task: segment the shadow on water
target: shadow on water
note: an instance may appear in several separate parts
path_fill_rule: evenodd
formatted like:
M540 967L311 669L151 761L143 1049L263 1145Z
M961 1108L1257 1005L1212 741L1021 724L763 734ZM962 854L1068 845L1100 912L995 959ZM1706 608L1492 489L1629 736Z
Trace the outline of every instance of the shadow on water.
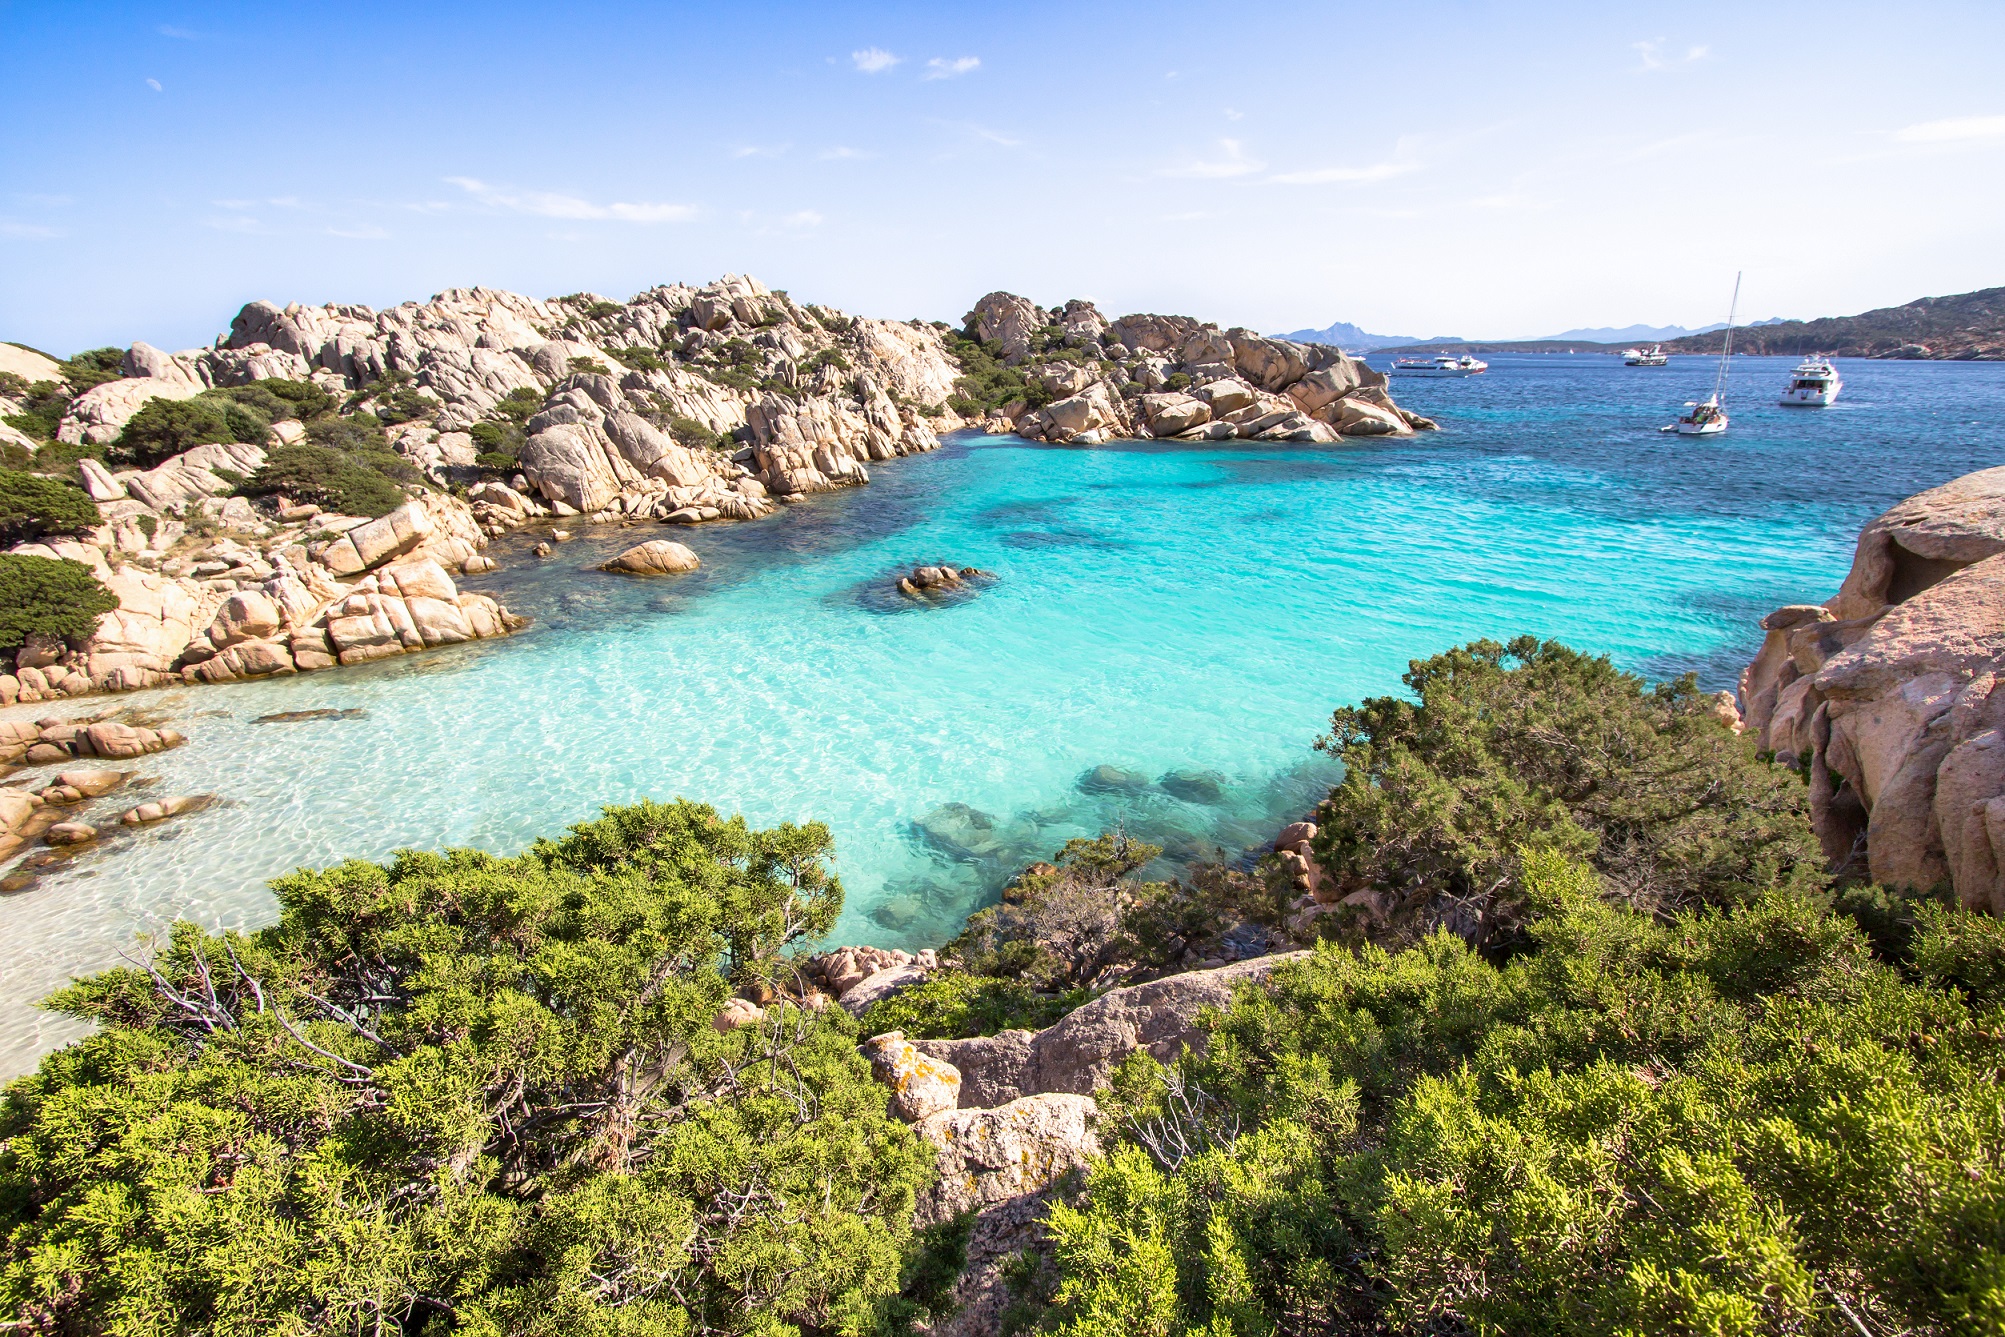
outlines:
M1041 530L1017 530L1000 535L997 541L1003 546L1018 549L1041 549L1066 547L1089 548L1113 551L1129 549L1135 546L1131 541L1087 529L1066 527Z

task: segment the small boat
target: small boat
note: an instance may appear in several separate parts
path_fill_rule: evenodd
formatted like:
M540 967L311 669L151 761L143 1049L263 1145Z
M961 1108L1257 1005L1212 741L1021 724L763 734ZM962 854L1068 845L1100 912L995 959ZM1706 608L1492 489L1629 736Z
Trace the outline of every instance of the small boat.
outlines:
M1689 436L1702 436L1719 434L1727 430L1730 420L1725 407L1725 391L1729 368L1741 275L1737 274L1730 312L1723 339L1723 347L1712 394L1703 400L1686 402L1685 411L1675 421L1659 430Z
M1831 359L1821 354L1812 354L1790 372L1790 381L1783 391L1780 401L1783 406L1827 406L1834 402L1843 387L1842 377Z
M1688 401L1685 406L1686 411L1669 427L1661 429L1682 435L1705 436L1724 432L1729 424L1729 418L1717 395L1698 401Z
M1624 364L1628 366L1644 366L1655 367L1668 365L1669 356L1663 352L1660 345L1653 345L1647 350L1639 348L1626 349L1623 354Z
M1408 357L1397 359L1391 369L1394 374L1442 377L1464 377L1484 373L1488 368L1488 364L1467 354L1459 356L1441 355L1430 358L1420 357Z

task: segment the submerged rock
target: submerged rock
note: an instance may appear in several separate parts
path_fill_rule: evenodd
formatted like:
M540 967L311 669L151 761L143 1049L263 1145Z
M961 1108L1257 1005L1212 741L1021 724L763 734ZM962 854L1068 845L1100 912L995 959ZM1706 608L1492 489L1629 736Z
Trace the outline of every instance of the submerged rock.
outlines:
M1195 804L1214 805L1222 803L1225 798L1224 778L1215 772L1186 769L1177 769L1165 773L1157 782L1159 787L1172 797Z
M1148 777L1141 772L1108 764L1101 764L1084 773L1076 784L1080 791L1091 794L1137 794L1145 791L1151 786Z
M993 816L963 803L954 802L939 806L916 821L915 827L924 842L951 858L967 861L993 859L1004 853L1005 845Z
M909 598L925 600L938 595L961 593L969 590L971 581L992 575L972 566L957 566L946 564L917 566L896 580L897 589Z

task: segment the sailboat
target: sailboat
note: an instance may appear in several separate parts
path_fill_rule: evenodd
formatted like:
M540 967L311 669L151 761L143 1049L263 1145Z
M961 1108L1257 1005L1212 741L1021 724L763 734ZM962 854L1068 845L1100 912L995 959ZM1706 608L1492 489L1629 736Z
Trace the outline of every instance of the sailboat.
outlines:
M1684 406L1686 411L1672 424L1661 429L1682 435L1701 436L1723 433L1728 428L1729 418L1724 405L1724 391L1729 369L1741 274L1737 273L1732 301L1713 393L1703 401L1688 401Z

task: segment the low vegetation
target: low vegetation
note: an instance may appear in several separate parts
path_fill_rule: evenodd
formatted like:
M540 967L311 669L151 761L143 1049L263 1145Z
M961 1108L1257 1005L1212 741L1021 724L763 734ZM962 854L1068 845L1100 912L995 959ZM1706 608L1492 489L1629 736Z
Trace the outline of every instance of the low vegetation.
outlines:
M71 536L97 527L101 522L96 505L81 488L67 480L0 467L0 544L11 545L50 536Z
M119 607L117 598L98 580L90 567L76 561L0 552L0 654L12 654L32 635L44 635L60 640L80 639L91 635L100 616Z
M1050 393L1038 382L1024 375L1019 369L1004 365L999 346L982 343L971 331L948 331L943 336L946 350L960 365L964 374L956 380L954 394L948 399L948 407L965 418L982 418L1008 404L1019 402L1031 409L1039 408L1050 402Z
M765 1023L721 1032L711 1024L733 990L774 973L782 949L826 931L842 903L822 826L753 830L697 804L622 807L510 860L462 849L297 873L274 883L281 919L259 933L212 935L184 922L141 962L70 985L50 1005L98 1028L10 1087L0 1129L0 1305L32 1330L580 1334L871 1332L895 1306L915 1198L931 1159L887 1109L842 1012L774 1006Z

